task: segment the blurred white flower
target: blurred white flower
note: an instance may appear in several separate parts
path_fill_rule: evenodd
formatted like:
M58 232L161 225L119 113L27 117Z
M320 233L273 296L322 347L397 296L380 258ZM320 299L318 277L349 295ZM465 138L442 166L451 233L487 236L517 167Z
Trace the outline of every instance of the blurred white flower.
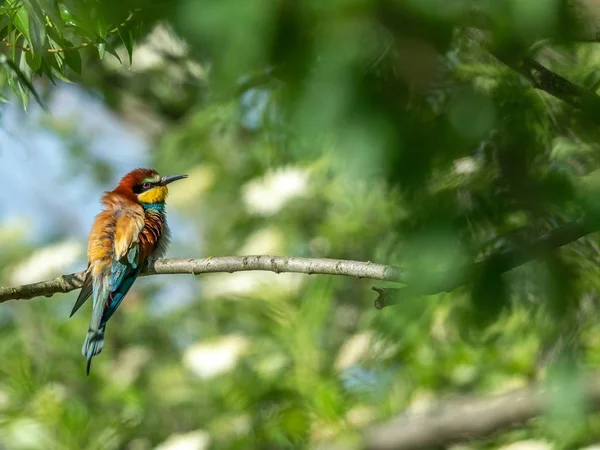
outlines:
M164 23L157 25L146 38L146 42L158 51L173 56L184 57L188 52L188 46L185 40L182 39L171 27Z
M237 415L224 415L211 422L211 429L213 434L231 439L232 438L246 435L252 431L252 420L249 414L239 414Z
M298 168L290 167L267 172L263 178L251 180L243 188L243 200L246 208L250 213L264 215L271 215L276 213L287 203L294 198L302 196L306 194L308 189L308 173L304 170Z
M264 355L262 359L254 362L254 367L257 372L264 378L271 378L279 376L280 372L284 369L289 362L289 358L286 354L277 352L269 352L268 354Z
M168 26L162 23L153 28L143 41L137 46L130 69L133 72L142 72L162 67L167 61L166 57L182 57L186 55L188 51L188 44L182 39ZM122 66L121 62L115 57L103 58L109 69L120 70ZM116 53L123 62L129 62L129 57L128 52L123 44L116 49Z
M543 441L537 440L525 440L519 441L505 446L501 446L499 450L551 450L552 446L548 443Z
M32 410L35 410L43 414L55 410L57 406L64 402L68 398L69 394L66 386L60 383L49 383L44 386L37 392L31 403Z
M26 449L30 450L37 449L44 449L48 448L48 443L52 441L49 431L41 422L27 418L18 419L11 423L2 433L2 441L8 448L15 449Z
M374 421L377 418L376 411L374 408L362 405L363 406L357 406L349 410L346 414L346 418L351 425L358 428L361 428Z
M469 157L464 157L454 161L454 169L457 174L470 174L474 172L478 169L478 164L473 158Z
M210 436L205 430L198 430L187 433L173 434L165 441L154 448L154 450L204 450L210 447Z
M277 227L270 226L259 230L251 234L247 239L243 247L239 250L238 254L243 255L278 254L283 251L284 239L283 233Z
M478 375L478 371L476 367L472 365L468 364L459 364L453 368L450 373L450 377L455 384L460 385L465 385L470 383L474 381Z
M363 332L352 336L343 344L339 352L335 365L336 370L341 371L357 363L368 354L373 342L373 335L369 332Z
M406 412L413 414L424 414L430 412L435 406L435 396L431 391L423 389L419 389L414 391Z
M10 282L17 285L30 283L44 279L54 275L59 275L70 266L77 261L84 251L84 247L80 242L72 240L67 240L43 248L35 252L28 258L17 265L13 270L9 278Z
M135 57L132 61L131 70L137 72L141 72L161 67L164 61L164 57L149 45L147 44L142 44L135 50ZM128 56L124 48L117 53L122 53L119 55L123 61L128 61ZM115 62L118 62L115 57ZM112 65L116 65L116 63Z
M300 288L304 280L305 276L301 274L287 273L278 274L270 272L250 271L246 272L238 272L231 274L212 274L205 276L203 290L205 299L214 299L225 296L242 296L257 292L264 294L274 292L280 295L289 295L297 292Z
M209 379L234 369L239 359L248 348L250 344L249 340L243 336L235 335L228 335L206 342L196 344L191 346L185 351L183 359L186 367L199 377L205 379Z

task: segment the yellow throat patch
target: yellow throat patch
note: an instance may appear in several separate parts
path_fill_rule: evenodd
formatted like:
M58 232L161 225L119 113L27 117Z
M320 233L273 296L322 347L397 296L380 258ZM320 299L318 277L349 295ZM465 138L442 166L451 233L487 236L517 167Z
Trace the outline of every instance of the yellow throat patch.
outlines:
M168 194L168 188L165 186L156 186L151 189L138 195L138 200L143 203L160 203L164 202Z

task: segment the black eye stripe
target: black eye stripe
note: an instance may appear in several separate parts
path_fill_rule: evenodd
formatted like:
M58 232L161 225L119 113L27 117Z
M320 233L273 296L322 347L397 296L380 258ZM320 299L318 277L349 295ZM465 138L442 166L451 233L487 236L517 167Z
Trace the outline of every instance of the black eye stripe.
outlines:
M144 182L144 183L136 185L133 187L133 191L135 194L139 194L149 190L154 187L154 183L148 182Z

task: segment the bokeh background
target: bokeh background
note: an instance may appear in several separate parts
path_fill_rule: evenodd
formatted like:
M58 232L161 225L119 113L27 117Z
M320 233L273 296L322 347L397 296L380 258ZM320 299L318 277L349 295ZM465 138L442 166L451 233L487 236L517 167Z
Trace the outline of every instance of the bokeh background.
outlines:
M410 290L389 291L398 305L374 310L372 288L393 285L344 277L254 272L228 274L155 276L139 279L107 329L107 343L87 378L80 350L89 322L89 304L70 320L68 316L78 292L0 304L0 450L105 449L150 450L362 448L362 430L403 413L423 411L448 395L501 393L536 382L554 381L568 388L550 396L548 413L524 426L461 445L460 449L522 449L582 448L600 441L600 415L585 410L579 379L600 362L599 279L600 248L594 234L561 248L543 247L534 261L509 271L490 255L524 247L552 230L583 217L597 227L600 156L597 91L600 84L600 56L594 26L600 7L594 1L526 0L467 1L451 0L177 0L173 1L7 0L0 5L3 103L0 109L0 284L20 285L84 269L87 234L104 190L112 189L123 174L138 166L155 167L161 174L186 173L191 177L172 186L167 208L174 238L168 256L187 257L264 254L351 259L401 266ZM534 85L522 69L534 59L579 87L571 92L559 83ZM450 292L434 292L460 278L468 283Z

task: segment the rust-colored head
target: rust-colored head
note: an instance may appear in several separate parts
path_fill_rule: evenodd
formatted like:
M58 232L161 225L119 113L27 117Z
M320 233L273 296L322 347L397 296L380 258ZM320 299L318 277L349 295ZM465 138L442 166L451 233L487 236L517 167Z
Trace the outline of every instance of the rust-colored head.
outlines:
M161 176L155 169L137 168L124 176L116 187L113 192L143 204L150 204L163 203L168 195L168 191L167 184L187 177L187 175L183 175Z

